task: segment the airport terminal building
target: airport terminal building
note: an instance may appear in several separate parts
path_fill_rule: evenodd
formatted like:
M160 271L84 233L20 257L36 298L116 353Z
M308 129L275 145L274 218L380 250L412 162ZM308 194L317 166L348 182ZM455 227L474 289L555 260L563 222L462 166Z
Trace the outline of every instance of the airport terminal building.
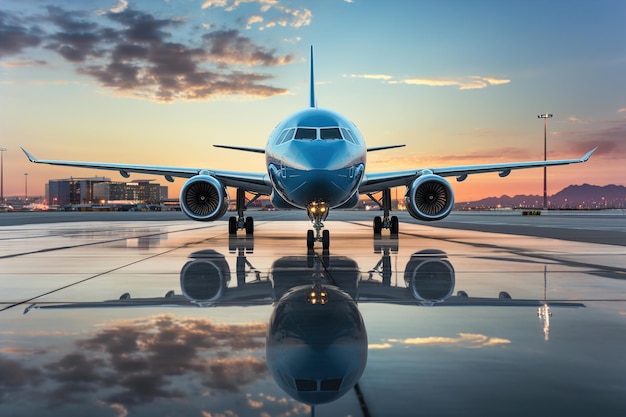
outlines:
M129 202L151 204L158 204L168 198L168 187L152 182L154 180L136 180L128 182L113 182L110 178L102 177L91 177L87 178L74 178L50 180L46 187L46 197L48 204L62 207L67 205L88 204L107 204L113 201L118 202Z

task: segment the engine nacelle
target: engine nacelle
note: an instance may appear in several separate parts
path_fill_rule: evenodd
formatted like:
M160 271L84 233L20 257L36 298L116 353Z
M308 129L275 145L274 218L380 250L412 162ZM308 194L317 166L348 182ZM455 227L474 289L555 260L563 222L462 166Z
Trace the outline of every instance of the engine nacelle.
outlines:
M205 250L193 254L189 257L195 258L185 264L181 270L180 277L181 290L184 296L190 301L202 306L207 306L219 300L222 296L229 283L231 274L229 266L224 257L220 254L212 250Z
M226 213L229 205L229 199L225 188L221 182L212 176L206 175L198 175L189 179L183 186L180 193L180 203L182 211L189 217L194 220L205 221L211 221L221 217Z
M419 220L432 221L443 219L451 212L454 202L454 196L453 191L450 185L444 178L437 175L430 174L426 174L415 179L405 194L405 200L407 209L411 216Z
M454 291L455 283L455 270L451 263L447 260L447 256L444 252L436 250L424 250L412 255L410 261L406 264L404 275L405 282L410 289L415 299L428 303L435 303L443 301L450 297Z

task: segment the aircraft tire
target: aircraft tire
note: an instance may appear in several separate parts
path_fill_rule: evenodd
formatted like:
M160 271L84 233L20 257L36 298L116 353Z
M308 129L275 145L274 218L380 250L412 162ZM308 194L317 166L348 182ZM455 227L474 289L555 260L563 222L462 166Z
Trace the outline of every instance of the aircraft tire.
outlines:
M232 216L230 217L229 218L229 235L236 235L237 233L237 218L233 216Z
M399 231L399 221L397 216L392 216L390 220L391 220L391 224L390 231L391 235L398 235Z
M245 225L246 235L250 236L254 234L254 222L252 217L247 217L245 220Z
M374 218L373 223L373 232L375 236L379 236L381 234L382 228L382 221L381 217L378 216Z
M307 249L313 249L314 247L314 234L313 230L308 230L307 233Z
M322 244L323 250L327 250L329 249L330 241L330 234L328 230L323 230L322 239Z

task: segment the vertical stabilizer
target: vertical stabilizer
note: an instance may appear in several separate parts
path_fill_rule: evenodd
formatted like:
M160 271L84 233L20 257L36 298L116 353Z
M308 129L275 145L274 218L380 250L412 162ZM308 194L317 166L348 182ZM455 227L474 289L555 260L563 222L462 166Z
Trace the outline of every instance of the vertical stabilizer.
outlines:
M318 107L317 106L315 95L315 91L314 70L313 47L313 45L311 45L310 50L310 102L309 106L312 108Z

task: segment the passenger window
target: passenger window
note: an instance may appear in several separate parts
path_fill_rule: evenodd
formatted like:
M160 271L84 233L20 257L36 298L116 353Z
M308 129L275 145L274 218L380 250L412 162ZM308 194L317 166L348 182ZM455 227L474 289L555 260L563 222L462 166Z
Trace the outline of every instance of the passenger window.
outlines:
M310 139L312 140L317 139L317 129L313 128L298 128L295 135L295 139Z
M320 130L320 138L324 140L343 139L341 132L339 128L323 128L321 129Z

